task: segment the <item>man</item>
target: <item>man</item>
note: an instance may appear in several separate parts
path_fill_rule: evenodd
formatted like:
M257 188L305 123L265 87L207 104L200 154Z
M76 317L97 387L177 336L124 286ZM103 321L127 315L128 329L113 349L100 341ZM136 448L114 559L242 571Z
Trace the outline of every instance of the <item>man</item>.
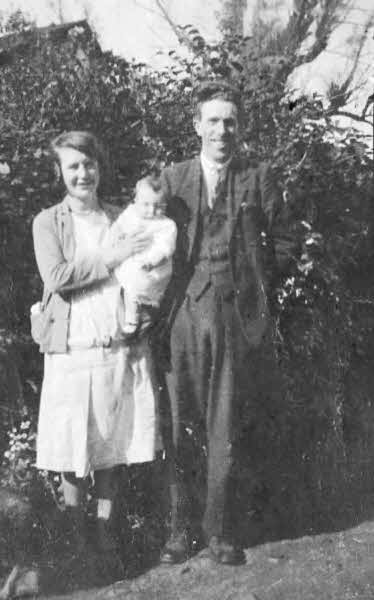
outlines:
M236 89L223 81L205 83L196 91L194 125L201 142L201 156L166 168L162 176L170 196L169 215L178 225L178 237L173 276L165 301L170 337L170 364L166 377L170 401L172 440L170 485L172 534L163 551L160 561L171 564L184 561L190 554L196 516L194 502L201 491L199 459L190 457L191 440L198 434L206 457L206 480L201 538L211 557L220 564L238 564L244 561L244 553L234 542L227 517L233 442L239 401L239 385L250 349L260 345L267 329L269 316L262 256L264 235L276 234L273 249L287 255L287 238L282 239L278 229L282 203L266 166L250 167L234 157L241 116L240 96Z

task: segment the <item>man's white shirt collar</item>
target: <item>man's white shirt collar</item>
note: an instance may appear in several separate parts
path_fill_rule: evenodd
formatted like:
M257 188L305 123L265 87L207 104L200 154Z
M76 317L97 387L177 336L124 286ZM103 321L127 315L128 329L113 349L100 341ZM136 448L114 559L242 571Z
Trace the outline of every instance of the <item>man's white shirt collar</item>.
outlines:
M220 174L226 171L233 157L231 157L224 163L217 163L212 161L205 156L201 152L200 158L203 171L205 173L208 175L215 175Z
M228 167L233 157L228 158L230 159L224 163L216 163L210 160L205 156L201 153L200 157L203 175L206 184L208 195L208 206L212 209L216 199L217 185L225 179Z

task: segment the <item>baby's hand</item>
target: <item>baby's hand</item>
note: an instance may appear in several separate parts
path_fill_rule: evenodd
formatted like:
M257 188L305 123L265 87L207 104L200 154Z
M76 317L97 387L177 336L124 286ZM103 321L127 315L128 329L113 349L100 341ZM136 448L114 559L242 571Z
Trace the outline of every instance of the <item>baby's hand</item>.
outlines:
M151 271L154 267L155 266L151 263L146 263L142 264L141 268L146 271Z

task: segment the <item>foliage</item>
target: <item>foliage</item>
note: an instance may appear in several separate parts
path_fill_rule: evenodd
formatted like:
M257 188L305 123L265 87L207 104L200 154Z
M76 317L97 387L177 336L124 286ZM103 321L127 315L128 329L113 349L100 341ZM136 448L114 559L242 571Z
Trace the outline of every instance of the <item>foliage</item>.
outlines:
M7 17L3 15L0 9L0 33L4 35L4 34L8 34L17 33L23 32L35 27L35 23L31 23L24 15L20 9L18 9Z
M347 393L351 366L360 356L368 364L362 384L363 419L371 415L365 385L373 354L368 339L374 325L370 311L373 282L371 273L372 255L370 189L372 182L371 163L357 135L349 130L340 131L318 97L290 100L286 81L296 62L298 47L287 45L279 37L276 52L242 37L227 35L219 45L210 44L190 25L180 28L189 51L179 53L169 52L169 67L159 71L97 51L97 42L78 27L69 30L61 41L46 41L32 52L17 56L17 65L3 65L0 87L0 227L1 231L0 274L3 285L0 294L0 327L18 343L29 344L28 307L40 298L41 288L33 257L30 227L33 216L42 208L55 203L62 191L55 185L53 168L48 159L48 142L61 130L82 128L95 131L108 147L108 172L104 174L103 193L119 204L127 201L137 178L153 164L161 165L197 154L199 145L192 126L191 91L199 79L229 78L243 89L243 132L240 152L254 160L268 160L272 164L288 211L288 230L297 239L300 251L283 280L277 280L272 301L275 315L277 356L286 390L277 427L271 427L269 415L276 407L264 404L258 411L265 411L257 439L265 460L272 461L277 453L302 471L312 455L316 470L310 471L311 485L318 486L323 461L333 464L344 459L343 445L335 442L346 435L346 419L352 397ZM371 430L366 429L364 444L369 442ZM284 439L291 443L286 452ZM19 365L24 375L25 363Z
M27 411L24 411L23 417L18 427L13 427L8 433L9 442L8 448L4 453L5 462L2 475L3 479L2 483L21 491L29 488L32 475L32 469L35 465L35 441L36 435L33 429L31 420L28 418Z

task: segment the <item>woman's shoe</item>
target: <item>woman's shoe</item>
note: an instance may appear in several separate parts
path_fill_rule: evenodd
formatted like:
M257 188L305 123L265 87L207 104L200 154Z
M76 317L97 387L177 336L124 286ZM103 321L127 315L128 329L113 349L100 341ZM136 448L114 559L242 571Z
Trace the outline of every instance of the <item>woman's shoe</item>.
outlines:
M172 536L167 542L164 547L161 553L160 560L161 564L168 564L170 565L182 563L188 559L190 555L190 548L186 536L183 532L182 534L176 536Z
M116 542L110 531L110 526L107 519L99 518L97 520L96 535L96 545L100 558L100 570L104 581L109 584L123 579L125 575L125 570L118 551L118 547Z
M87 545L86 530L85 515L83 510L81 507L67 506L64 513L64 542L70 553L76 555L84 553Z
M103 552L114 551L117 549L117 545L110 531L110 526L108 520L103 518L97 518L96 535L96 544L98 549Z

